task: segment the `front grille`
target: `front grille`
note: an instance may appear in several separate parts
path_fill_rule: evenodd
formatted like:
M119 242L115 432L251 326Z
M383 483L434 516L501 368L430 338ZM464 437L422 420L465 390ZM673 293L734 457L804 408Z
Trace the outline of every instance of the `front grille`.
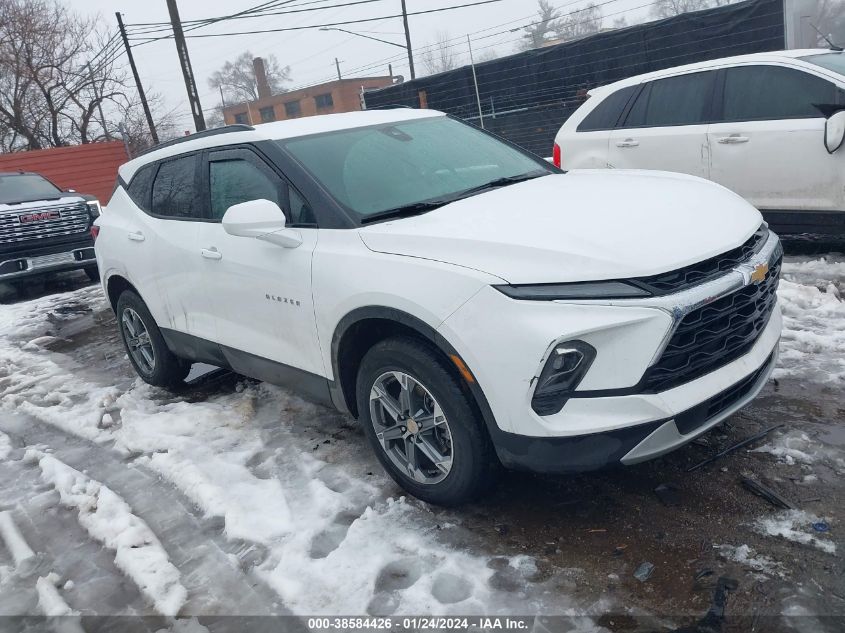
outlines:
M676 427L683 436L693 432L746 397L757 383L760 378L769 368L773 360L774 352L761 367L751 374L737 383L702 403L682 413L675 417Z
M763 225L744 243L738 247L720 255L677 270L652 276L633 279L636 285L649 291L656 296L674 293L705 282L720 276L740 264L747 261L755 254L760 251L765 243L769 233L767 226Z
M84 233L90 228L90 217L87 205L83 203L74 203L67 205L36 209L29 209L25 211L5 212L0 215L0 244L18 244L45 238L61 237ZM55 211L59 213L59 217L50 219L39 220L28 223L21 223L20 216L49 212Z
M782 259L782 252L779 248L762 283L749 285L690 312L679 323L659 361L647 371L644 383L646 390L656 392L665 390L695 379L719 368L747 353L765 328L774 309Z

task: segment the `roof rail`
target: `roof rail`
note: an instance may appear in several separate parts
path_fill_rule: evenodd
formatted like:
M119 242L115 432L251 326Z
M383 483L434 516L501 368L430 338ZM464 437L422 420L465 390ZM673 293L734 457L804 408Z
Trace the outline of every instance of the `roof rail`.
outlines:
M248 131L252 131L255 129L253 126L244 124L234 124L210 129L185 136L169 140L149 148L138 153L136 157L145 155L154 151L191 140L233 132Z

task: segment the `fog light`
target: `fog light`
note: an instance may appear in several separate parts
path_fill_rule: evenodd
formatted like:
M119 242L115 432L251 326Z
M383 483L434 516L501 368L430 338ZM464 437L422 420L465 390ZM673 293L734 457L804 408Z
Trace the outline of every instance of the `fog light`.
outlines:
M536 387L532 400L532 409L540 415L549 415L559 412L588 371L596 355L596 350L586 342L577 340L561 343L556 345L549 356L538 378Z

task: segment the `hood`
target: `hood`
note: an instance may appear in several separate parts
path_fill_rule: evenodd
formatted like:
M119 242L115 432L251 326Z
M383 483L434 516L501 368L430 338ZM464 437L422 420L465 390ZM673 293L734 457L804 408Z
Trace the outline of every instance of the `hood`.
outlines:
M39 200L16 203L0 203L0 213L5 214L17 214L39 209L47 209L55 207L60 207L85 201L85 197L75 193L72 194L64 193L60 198L47 200Z
M647 276L677 269L720 254L742 244L763 223L759 212L739 196L722 187L699 178L663 172L623 170L584 170L542 177L457 201L423 215L376 224L359 230L366 247L376 252L425 258L487 272L513 284L529 284L614 279Z

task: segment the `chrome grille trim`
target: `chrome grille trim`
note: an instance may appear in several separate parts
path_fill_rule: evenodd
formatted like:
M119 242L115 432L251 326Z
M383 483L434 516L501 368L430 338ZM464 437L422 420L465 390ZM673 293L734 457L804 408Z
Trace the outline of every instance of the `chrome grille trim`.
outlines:
M74 235L86 232L90 225L90 215L87 205L83 202L55 206L16 210L12 211L8 210L0 213L0 244L14 244L46 238ZM40 213L45 212L56 212L60 213L60 218L40 220L24 224L20 222L19 216Z

